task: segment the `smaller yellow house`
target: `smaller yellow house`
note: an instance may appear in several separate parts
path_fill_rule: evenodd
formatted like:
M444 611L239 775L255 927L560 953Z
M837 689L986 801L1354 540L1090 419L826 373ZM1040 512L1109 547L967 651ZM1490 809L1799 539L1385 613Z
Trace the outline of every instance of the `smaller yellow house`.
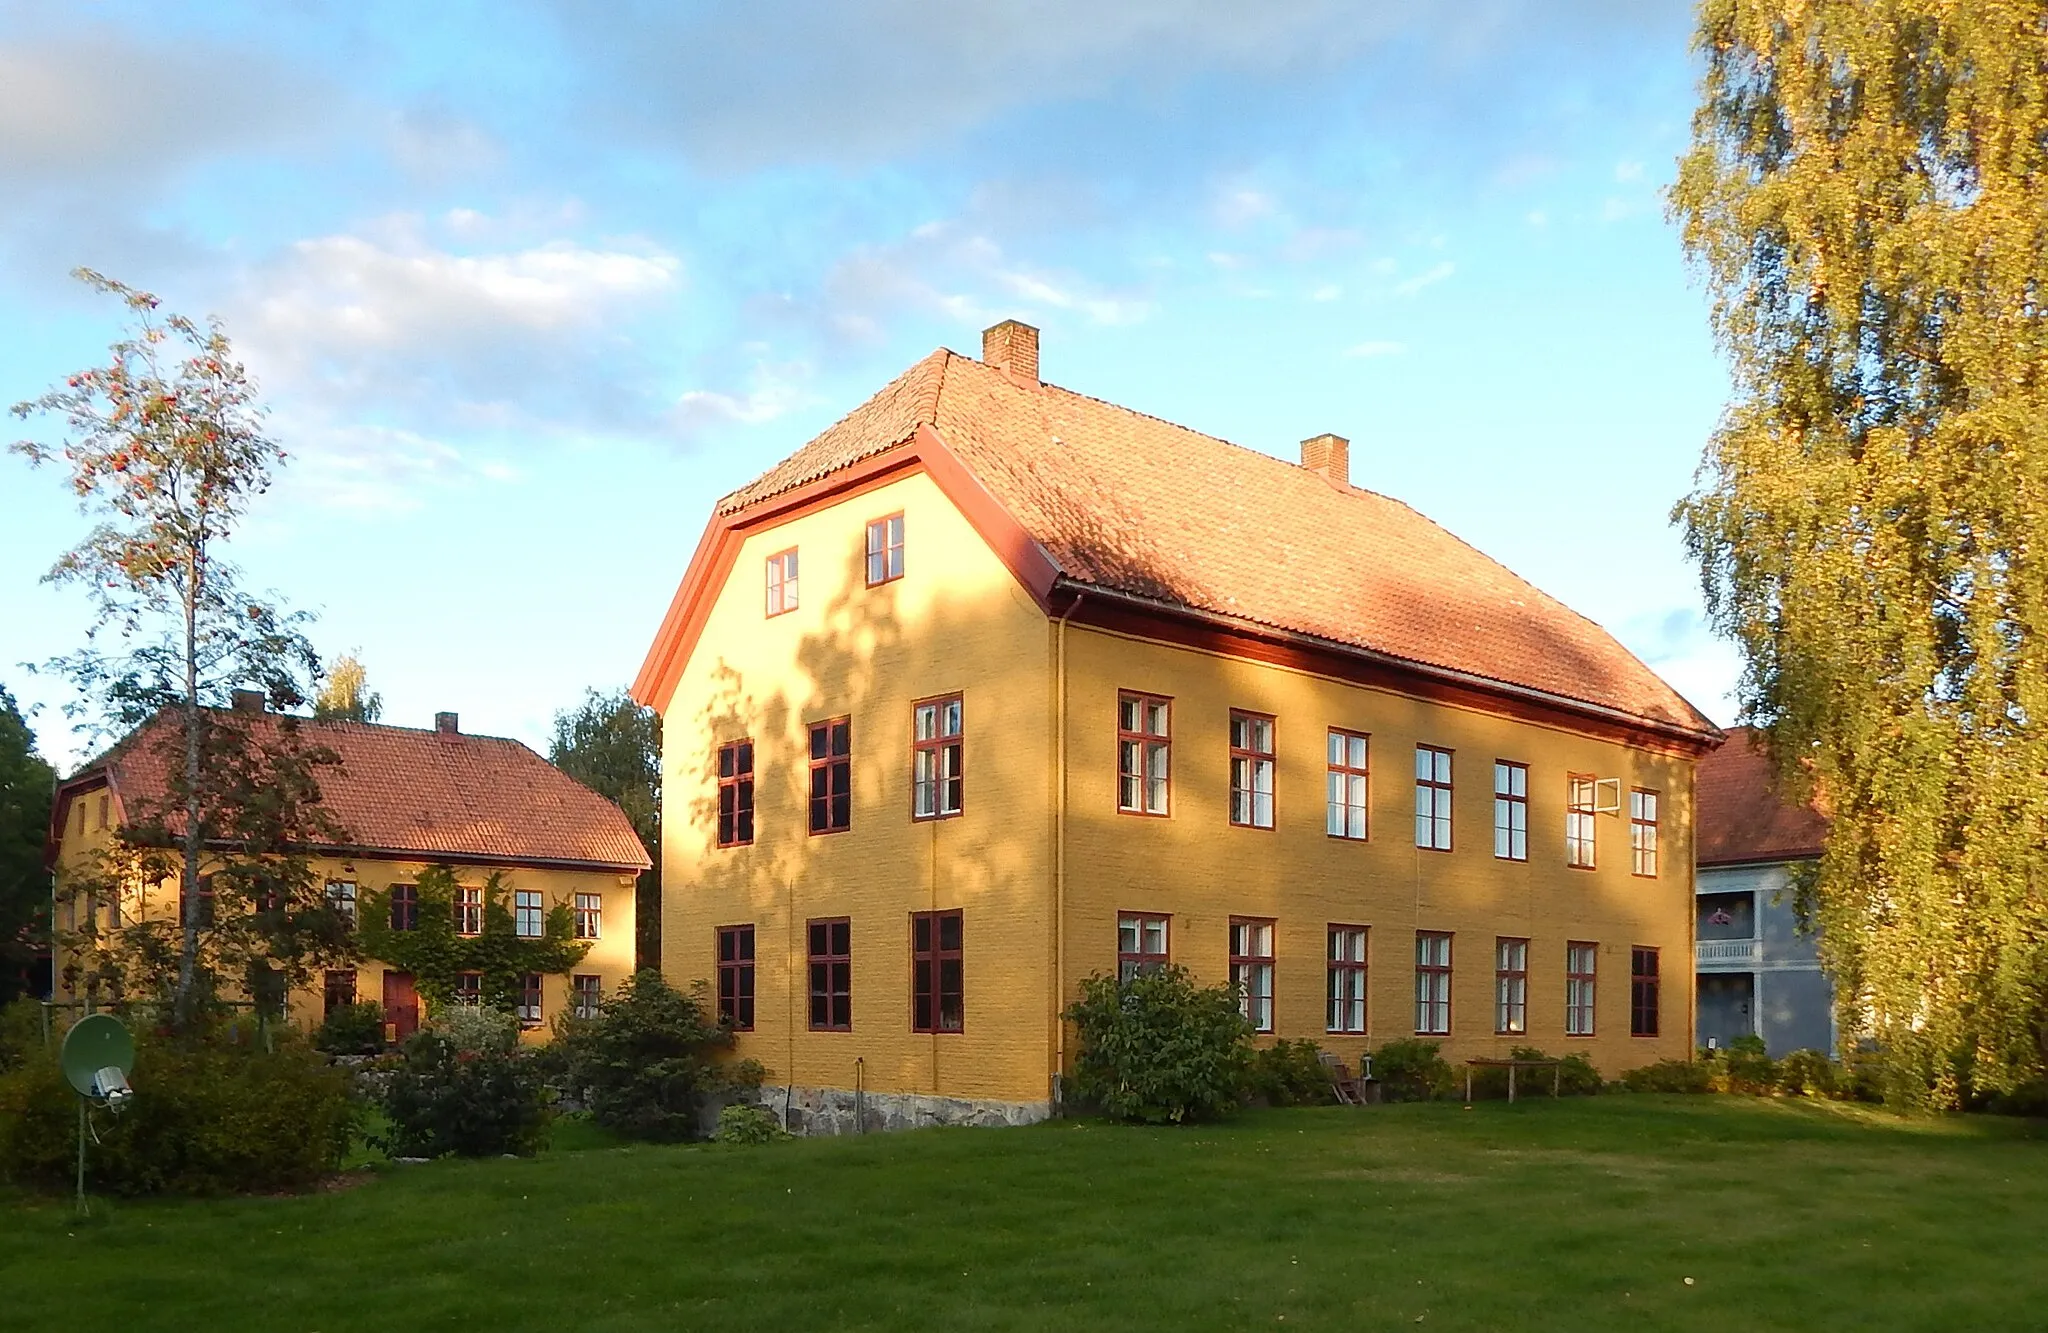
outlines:
M489 988L508 994L526 1029L537 1031L564 1008L588 1012L635 969L635 884L651 862L623 811L515 740L461 733L456 713L444 712L431 730L346 721L294 720L304 743L332 749L340 763L317 769L321 805L345 833L346 845L306 847L330 903L367 937L396 942L419 930L480 939L502 919L516 938L540 941L567 918L568 954L582 954L565 973L521 973ZM124 884L109 902L82 889L102 852L146 809L161 806L168 784L163 758L147 733L163 724L162 714L59 786L48 844L59 938L78 938L90 912L101 912L100 930L180 917L177 882ZM368 1001L382 1004L388 1036L403 1038L421 1022L423 979L400 964L368 957L350 968L327 970L316 985L283 997L288 1017L310 1027L338 1007ZM77 947L57 949L53 999L88 999ZM281 722L254 692L236 692L235 721L256 736ZM488 993L483 972L457 972L440 986L454 1002L477 1001ZM201 928L214 922L209 889L202 889Z

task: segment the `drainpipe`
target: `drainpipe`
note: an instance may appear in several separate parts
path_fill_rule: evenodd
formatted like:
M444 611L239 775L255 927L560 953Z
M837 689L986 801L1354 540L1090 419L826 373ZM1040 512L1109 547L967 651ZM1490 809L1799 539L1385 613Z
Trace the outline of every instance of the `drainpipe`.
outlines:
M1054 806L1055 845L1054 850L1054 949L1055 1045L1056 1053L1053 1088L1057 1093L1054 1110L1064 1100L1062 1083L1066 1061L1064 1007L1065 962L1064 957L1065 926L1067 773L1067 622L1085 597L1079 592L1058 618L1056 634L1055 730L1056 788Z

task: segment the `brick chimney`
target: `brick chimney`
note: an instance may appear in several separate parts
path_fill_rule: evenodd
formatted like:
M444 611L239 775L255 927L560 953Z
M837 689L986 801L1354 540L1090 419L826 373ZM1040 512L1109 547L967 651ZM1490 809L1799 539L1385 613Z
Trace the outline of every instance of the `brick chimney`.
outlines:
M234 712L259 714L266 711L266 697L263 691L250 689L235 689L232 693L232 708Z
M1348 451L1349 442L1346 438L1333 434L1325 433L1301 441L1301 466L1339 484L1349 485Z
M1039 329L1012 319L1006 320L985 330L983 334L983 362L1002 371L1019 387L1039 385Z
M436 733L446 735L459 735L458 713L451 711L435 712L434 719Z

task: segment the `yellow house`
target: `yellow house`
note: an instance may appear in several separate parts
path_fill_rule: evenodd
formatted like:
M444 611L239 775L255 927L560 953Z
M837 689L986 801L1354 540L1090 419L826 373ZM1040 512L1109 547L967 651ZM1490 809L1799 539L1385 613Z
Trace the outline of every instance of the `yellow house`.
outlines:
M624 813L517 741L462 733L455 713L440 713L432 730L343 721L295 720L304 742L332 749L341 763L316 770L322 805L346 833L348 844L308 848L329 902L352 922L373 898L386 900L393 933L421 928L420 877L434 867L452 872L455 886L448 907L456 936L481 934L493 875L514 935L540 938L555 907L568 909L575 941L589 947L566 975L524 974L512 979L512 998L524 1027L536 1032L565 1007L587 1010L634 970L635 883L651 863ZM116 903L89 899L80 888L96 854L142 811L161 807L167 790L165 760L149 735L163 715L59 786L49 842L60 936L79 933L88 911L101 910L103 927L180 919L177 882L123 884ZM383 1005L388 1035L404 1037L420 1024L422 1002L414 974L372 958L351 968L326 971L318 988L284 997L287 1014L310 1026L338 1006L369 1000ZM88 995L86 959L61 946L55 958L55 999L106 1002L110 995ZM255 691L236 691L234 720L258 741L280 722ZM453 980L453 999L477 998L484 990L482 973L461 972Z
M756 481L719 502L634 686L664 716L663 967L672 980L711 979L747 1053L776 1071L778 1097L812 1130L842 1128L856 1093L882 1122L1031 1120L1049 1112L1071 1054L1061 1012L1087 976L1179 962L1207 982L1236 982L1260 1032L1313 1040L1347 1058L1395 1037L1439 1039L1452 1060L1528 1047L1583 1052L1608 1074L1692 1049L1693 762L1721 739L1715 727L1606 633L1401 503L1349 484L1347 441L1329 434L1304 442L1299 466L1040 381L1037 330L1009 321L986 331L980 361L938 350Z

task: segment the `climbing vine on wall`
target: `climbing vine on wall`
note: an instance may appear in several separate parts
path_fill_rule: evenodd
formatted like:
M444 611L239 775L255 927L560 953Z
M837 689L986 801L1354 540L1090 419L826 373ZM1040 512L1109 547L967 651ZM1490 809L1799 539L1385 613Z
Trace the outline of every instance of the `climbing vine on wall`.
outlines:
M491 872L482 885L482 932L475 935L460 934L455 906L458 882L452 868L437 866L422 871L412 882L417 900L416 924L410 929L393 929L392 886L363 890L359 932L365 955L412 973L418 993L435 1009L453 1003L458 977L465 972L480 974L481 1003L510 1012L518 1004L521 979L527 973L565 974L586 956L592 944L574 938L574 916L568 903L558 901L547 908L540 937L521 937L516 933L510 888L502 872Z

